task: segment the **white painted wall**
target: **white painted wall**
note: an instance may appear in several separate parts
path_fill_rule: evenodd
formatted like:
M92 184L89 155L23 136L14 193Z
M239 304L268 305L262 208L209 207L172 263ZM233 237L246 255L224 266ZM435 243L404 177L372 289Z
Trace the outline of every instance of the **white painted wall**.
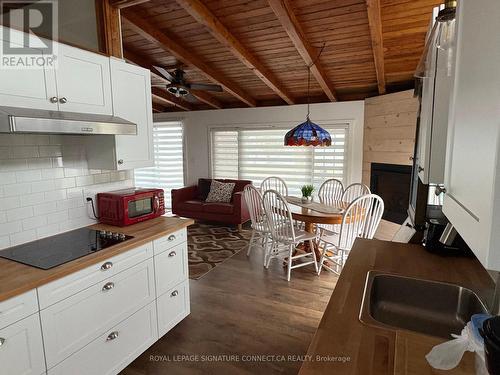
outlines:
M215 110L167 113L162 113L154 115L154 122L173 120L181 120L184 125L185 181L188 185L196 183L199 177L208 177L210 173L210 128L217 127L232 127L276 125L285 125L291 128L304 121L306 114L306 105L292 105L290 106L282 106ZM311 104L311 121L320 124L349 123L348 160L348 171L347 182L361 182L362 174L363 147L364 101L353 101L349 102Z

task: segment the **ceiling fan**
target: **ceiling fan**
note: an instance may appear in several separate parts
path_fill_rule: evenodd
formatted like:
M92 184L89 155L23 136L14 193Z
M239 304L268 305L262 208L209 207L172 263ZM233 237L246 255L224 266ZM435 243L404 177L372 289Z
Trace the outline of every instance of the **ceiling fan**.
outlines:
M154 85L152 86L165 88L168 92L177 97L181 97L189 101L196 102L196 98L191 94L191 90L209 91L218 92L223 92L223 88L219 85L214 84L192 83L187 83L184 76L185 72L181 68L177 68L171 72L164 68L159 66L153 66L154 69L165 79L171 83L164 85Z

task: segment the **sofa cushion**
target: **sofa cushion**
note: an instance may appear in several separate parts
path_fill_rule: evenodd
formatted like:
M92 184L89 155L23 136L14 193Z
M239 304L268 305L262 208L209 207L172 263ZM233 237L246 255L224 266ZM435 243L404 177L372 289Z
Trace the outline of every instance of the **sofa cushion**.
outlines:
M189 201L180 202L176 205L178 210L195 211L200 211L200 213L203 209L204 202L199 200L187 200Z
M216 180L212 180L210 191L205 202L210 203L216 202L219 203L228 203L231 201L235 184L236 183L223 183Z
M198 181L197 190L197 198L198 200L205 201L209 193L211 185L212 179L202 178L201 177Z
M205 203L203 207L204 212L216 213L229 215L233 214L234 209L234 205L230 203Z

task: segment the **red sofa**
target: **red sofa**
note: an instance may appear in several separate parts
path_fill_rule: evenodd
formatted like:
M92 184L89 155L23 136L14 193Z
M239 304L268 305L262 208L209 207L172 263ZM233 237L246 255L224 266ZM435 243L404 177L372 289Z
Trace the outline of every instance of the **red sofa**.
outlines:
M205 200L210 187L211 179L199 179L198 185L171 190L172 204L172 212L176 215L201 220L211 221L241 226L244 223L251 219L244 199L243 192L244 187L253 182L246 180L217 179L217 181L235 183L232 199L230 203L206 203Z

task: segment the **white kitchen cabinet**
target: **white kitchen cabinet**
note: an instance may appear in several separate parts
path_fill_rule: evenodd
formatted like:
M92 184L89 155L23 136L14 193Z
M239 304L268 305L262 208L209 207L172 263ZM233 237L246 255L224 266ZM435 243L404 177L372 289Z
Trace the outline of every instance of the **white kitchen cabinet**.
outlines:
M421 181L425 184L442 184L444 180L447 136L449 107L452 77L448 68L448 61L447 52L441 49L436 48L432 48L427 56L428 72L429 76L423 79L421 106L418 142L418 150L416 164ZM433 20L437 14L438 8L436 8L434 14ZM432 22L430 28L432 28Z
M150 71L111 57L110 61L111 71L112 93L114 115L137 124L137 135L98 136L88 140L87 145L87 155L89 167L94 169L125 170L153 166L153 128Z
M112 115L113 113L109 61L108 57L83 50L63 44L58 44L58 66L56 70L56 77L59 106L59 111Z
M39 316L38 314L34 314L16 323L6 327L0 330L0 373L11 375L38 375L45 374L45 364L43 347Z
M162 295L159 296L157 300L158 316L158 322L159 338L164 335L187 316L190 312L189 280L185 280L185 281L172 288Z
M158 330L155 303L153 302L135 313L115 327L111 327L108 331L52 369L47 373L50 375L88 375L92 374L107 375L116 375L158 339Z
M170 288L187 279L188 275L188 268L187 243L185 242L155 256L156 287L158 295L160 295L168 291Z
M444 199L443 211L447 217L487 269L500 270L500 87L500 34L497 29L500 12L497 0L459 1L457 16L457 40L453 90L450 113L445 182L446 193Z
M0 71L0 104L3 106L22 107L26 107L49 110L57 110L58 108L56 83L54 70L45 68L35 69L10 68L12 69L2 68ZM2 51L5 51L5 47L7 43L20 47L24 46L23 41L24 34L15 30L10 30L11 34L19 37L13 40L12 35L9 41L6 41L7 37L4 33L6 28L0 26L1 35L0 37ZM35 54L40 54L41 52L35 48L26 48L26 50L30 50Z

